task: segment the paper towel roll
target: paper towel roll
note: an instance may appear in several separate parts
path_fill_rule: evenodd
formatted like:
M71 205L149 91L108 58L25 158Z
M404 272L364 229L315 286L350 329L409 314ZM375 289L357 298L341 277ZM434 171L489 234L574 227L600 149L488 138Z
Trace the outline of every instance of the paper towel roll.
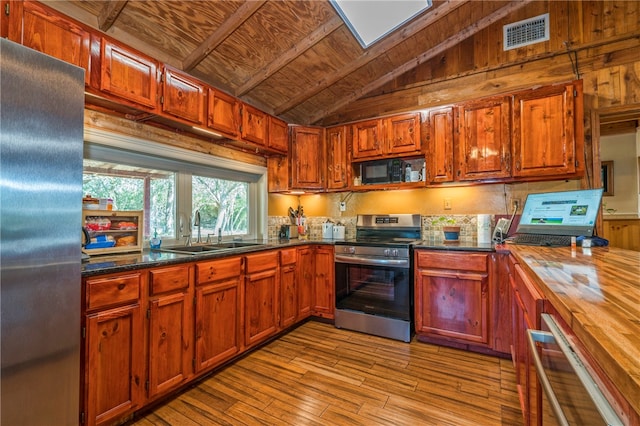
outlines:
M477 239L478 243L491 243L491 214L477 214Z

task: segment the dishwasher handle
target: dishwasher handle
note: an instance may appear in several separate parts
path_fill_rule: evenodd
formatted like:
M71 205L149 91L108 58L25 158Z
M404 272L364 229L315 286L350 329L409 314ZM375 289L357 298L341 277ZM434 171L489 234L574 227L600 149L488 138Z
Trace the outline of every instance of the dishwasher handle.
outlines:
M545 372L536 346L536 342L544 342L555 341L555 339L551 333L535 330L528 329L527 334L530 352L533 356L535 367L539 381L550 404L553 412L558 423L563 426L570 426L562 410L559 402L552 388L549 380Z

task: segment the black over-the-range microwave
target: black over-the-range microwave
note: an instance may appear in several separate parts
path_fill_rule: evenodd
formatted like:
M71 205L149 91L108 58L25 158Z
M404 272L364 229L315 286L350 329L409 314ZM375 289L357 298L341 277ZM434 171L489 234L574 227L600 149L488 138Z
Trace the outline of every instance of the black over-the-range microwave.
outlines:
M362 184L378 184L402 182L404 174L404 161L397 159L385 159L365 162L361 163L361 176Z

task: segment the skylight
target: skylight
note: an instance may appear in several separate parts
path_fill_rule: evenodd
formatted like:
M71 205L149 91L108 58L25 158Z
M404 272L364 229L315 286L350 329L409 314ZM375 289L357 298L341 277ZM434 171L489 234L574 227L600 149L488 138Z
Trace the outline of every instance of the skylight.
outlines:
M330 0L333 6L357 39L363 48L367 48L421 13L432 5L432 0Z

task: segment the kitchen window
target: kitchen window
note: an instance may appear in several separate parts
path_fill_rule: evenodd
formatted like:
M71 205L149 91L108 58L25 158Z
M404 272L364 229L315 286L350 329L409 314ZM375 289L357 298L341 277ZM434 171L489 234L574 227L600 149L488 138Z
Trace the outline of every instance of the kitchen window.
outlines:
M143 210L145 219L144 238L149 239L156 231L166 244L184 242L189 234L195 242L198 234L195 218L196 212L200 215L200 234L203 242L210 234L216 238L219 231L224 238L261 239L266 238L266 215L267 207L266 168L212 156L152 142L112 135L106 132L85 129L83 189L85 195L100 198L112 198L117 210Z

